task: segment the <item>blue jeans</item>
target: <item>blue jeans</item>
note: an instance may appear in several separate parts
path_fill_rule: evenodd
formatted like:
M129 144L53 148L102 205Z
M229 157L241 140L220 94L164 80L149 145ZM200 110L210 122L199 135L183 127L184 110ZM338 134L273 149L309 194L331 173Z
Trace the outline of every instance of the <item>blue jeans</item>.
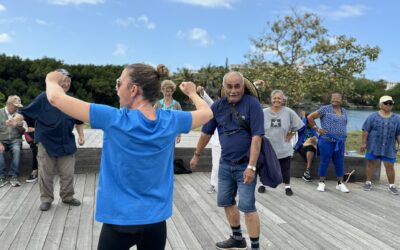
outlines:
M248 184L243 184L243 173L247 167L248 163L247 162L240 164L233 164L221 158L219 167L218 178L218 185L217 202L219 207L228 207L236 204L235 196L239 193L239 202L238 206L239 210L245 213L256 212L255 201L255 189L257 180L256 175L252 182Z
M7 175L7 176L11 176L16 177L19 175L19 171L21 154L22 142L19 140L16 140L12 141L5 141L1 142L5 148L4 152L0 153L0 177L6 177L6 169L5 154L6 152L10 152L12 156L12 159L10 169Z

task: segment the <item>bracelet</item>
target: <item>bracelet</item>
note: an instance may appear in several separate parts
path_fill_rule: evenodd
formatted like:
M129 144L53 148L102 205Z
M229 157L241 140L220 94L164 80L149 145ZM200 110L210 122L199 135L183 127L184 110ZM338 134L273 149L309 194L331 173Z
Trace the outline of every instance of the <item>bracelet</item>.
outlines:
M194 155L198 157L202 156L200 155L202 154L195 152L197 151L194 151Z

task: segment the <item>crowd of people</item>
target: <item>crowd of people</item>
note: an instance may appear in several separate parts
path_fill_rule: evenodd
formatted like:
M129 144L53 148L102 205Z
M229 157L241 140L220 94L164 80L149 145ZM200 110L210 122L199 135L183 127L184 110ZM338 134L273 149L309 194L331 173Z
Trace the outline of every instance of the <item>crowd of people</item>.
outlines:
M60 177L60 197L63 203L72 206L78 206L82 203L74 197L74 177L76 144L73 129L77 129L79 146L85 143L83 123L104 131L104 137L96 206L96 220L103 223L99 240L98 249L128 249L135 244L140 249L164 249L166 240L166 221L172 214L174 146L181 141L181 134L201 126L201 133L190 163L192 169L196 169L204 148L211 140L212 148L212 170L208 194L217 193L217 206L223 207L232 232L228 239L215 243L218 249L247 249L247 243L242 234L240 212L244 212L244 218L252 249L259 249L260 221L256 206L257 164L263 136L269 139L279 161L286 196L294 195L290 182L291 159L297 150L305 160L304 180L310 183L312 162L319 159L317 191L324 192L328 166L332 159L337 179L336 189L344 193L350 192L344 181L344 162L348 117L347 110L342 107L342 94L337 92L332 93L330 103L309 114L298 115L286 105L288 97L280 90L271 90L271 106L263 109L257 91L263 88L265 82L260 79L251 84L240 72L230 71L223 77L221 91L216 100L211 99L204 87L197 86L192 82L182 82L178 87L195 104L196 110L190 112L182 111L179 102L172 98L177 86L172 80L159 80L168 76L168 68L160 63L157 68L144 64L132 64L125 67L116 81L115 89L121 106L117 108L101 104L89 103L67 95L72 83L72 77L66 69L58 69L46 75L46 89L24 108L18 96L14 95L8 97L5 107L0 110L0 189L9 183L14 187L20 186L19 177L23 135L32 149L32 171L26 182L38 182L40 190L40 211L50 210L54 197L54 178L57 173ZM379 101L379 110L370 115L363 125L361 152L365 152L366 163L366 179L364 191L372 190L372 178L376 161L382 161L386 169L390 193L397 195L394 165L400 143L400 116L392 112L394 101L391 96L382 96ZM5 153L11 154L10 168L7 172ZM266 193L266 187L262 185L258 187L258 193ZM293 147L294 136L298 140ZM315 122L320 119L320 128ZM161 91L163 98L158 100Z

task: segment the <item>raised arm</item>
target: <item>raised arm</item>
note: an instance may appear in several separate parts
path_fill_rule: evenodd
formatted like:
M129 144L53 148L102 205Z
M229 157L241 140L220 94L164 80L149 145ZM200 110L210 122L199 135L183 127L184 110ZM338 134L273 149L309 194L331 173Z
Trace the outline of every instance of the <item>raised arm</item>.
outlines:
M66 114L78 120L85 122L89 122L89 118L90 118L89 114L90 104L76 98L66 95L66 94L59 84L66 80L67 77L62 74L58 72L51 72L47 74L46 81L46 93L48 101L54 106Z
M310 125L316 132L320 134L324 134L326 133L325 129L321 128L317 128L319 127L317 126L315 120L321 117L320 113L317 111L315 111L313 112L307 116L307 119Z
M181 91L191 99L194 104L196 108L196 110L191 112L192 114L192 129L200 126L206 123L211 119L213 118L213 114L210 108L207 104L196 92L196 87L194 83L192 82L182 82L179 87L180 87Z

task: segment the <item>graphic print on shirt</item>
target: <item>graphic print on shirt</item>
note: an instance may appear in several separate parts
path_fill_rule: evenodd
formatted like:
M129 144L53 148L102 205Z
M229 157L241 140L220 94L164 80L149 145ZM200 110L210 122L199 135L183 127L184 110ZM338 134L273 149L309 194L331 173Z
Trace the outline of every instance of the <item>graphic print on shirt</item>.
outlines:
M281 126L281 119L271 119L271 128L280 128Z

